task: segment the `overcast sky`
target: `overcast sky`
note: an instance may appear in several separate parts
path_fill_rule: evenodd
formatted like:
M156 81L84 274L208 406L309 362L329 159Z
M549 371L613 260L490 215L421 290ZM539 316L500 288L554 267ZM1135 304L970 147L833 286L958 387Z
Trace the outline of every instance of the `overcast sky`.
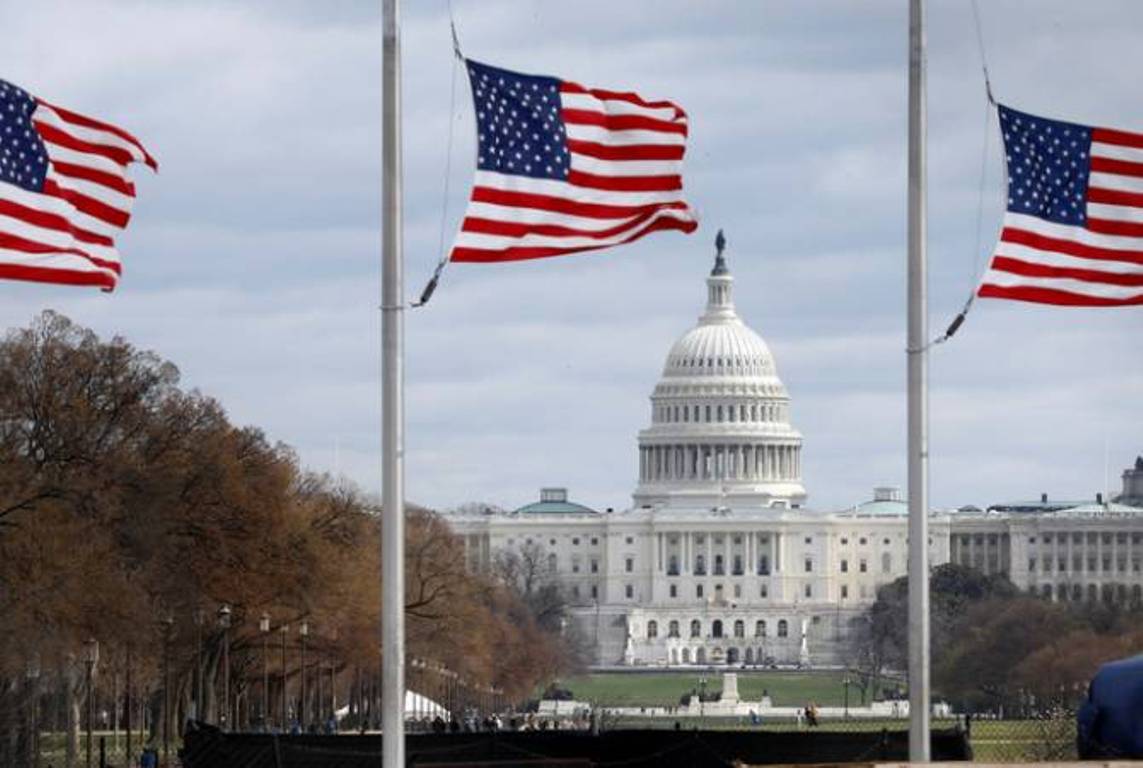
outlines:
M455 0L454 10L466 55L500 66L679 101L691 117L684 183L703 224L696 234L662 233L610 252L513 264L451 266L430 306L407 314L407 492L410 499L440 508L478 499L514 508L535 498L541 485L567 485L574 499L598 507L628 505L637 475L635 433L649 421L649 397L672 341L692 326L703 305L715 230L726 229L740 315L769 342L792 398L792 421L805 434L804 475L813 508L836 509L867 499L874 484L905 484L904 314L907 2L888 2L524 2ZM136 217L120 244L126 272L116 293L11 282L1 284L0 325L20 327L49 307L105 335L118 334L177 363L187 384L220 399L236 423L256 425L295 448L310 469L343 473L367 490L379 491L380 2L41 2L8 6L1 76L64 106L116 122L139 135L162 165L157 177L140 168ZM1084 499L1103 489L1108 456L1111 487L1143 446L1143 309L1067 310L982 300L956 338L932 353L931 480L934 505L984 504L1040 494ZM1143 130L1143 3L1044 1L990 0L982 8L983 34L998 98L1016 107L1076 122ZM934 334L960 309L997 233L1002 179L996 125L988 122L976 38L968 0L931 2L929 21L930 300ZM472 171L474 140L467 82L457 72L455 113L450 116L451 55L446 0L407 1L403 29L407 295L416 296L438 257L449 121L455 119L445 245L463 211ZM982 211L979 191L986 136L988 151Z

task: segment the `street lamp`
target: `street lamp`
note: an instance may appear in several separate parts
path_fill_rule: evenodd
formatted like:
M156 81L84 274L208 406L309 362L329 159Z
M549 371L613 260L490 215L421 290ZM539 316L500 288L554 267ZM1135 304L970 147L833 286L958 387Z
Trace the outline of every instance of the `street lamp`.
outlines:
M164 763L169 758L170 705L171 701L170 690L170 642L174 621L172 616L168 615L159 621L163 634L163 685L162 718L161 726L162 730Z
M34 655L26 661L25 676L29 701L28 717L29 721L27 744L28 754L26 758L26 765L39 767L39 743L38 705L39 689L40 665L38 655Z
M205 709L204 705L205 691L203 664L203 628L206 622L206 612L199 606L194 613L194 622L196 629L196 645L194 691L195 711L195 719L202 721L205 717Z
M705 704L707 680L706 676L704 675L700 677L700 691L699 695L700 701L700 723L704 729L705 727Z
M86 764L87 768L91 768L92 761L94 705L93 684L93 671L99 657L99 642L92 637L84 642L84 662L86 670L87 716L87 727Z
M844 696L844 716L847 720L849 716L848 708L849 688L851 681L848 673L843 676Z
M307 723L306 679L307 675L306 660L306 643L309 629L307 620L303 620L299 627L299 634L301 638L300 671L301 676L300 683L300 694L299 723L303 733L306 731Z
M223 604L217 611L219 627L223 630L223 696L221 712L221 726L224 730L229 728L230 722L230 692L229 685L230 681L229 646L229 630L231 626L231 609L227 604Z
M323 678L324 655L319 648L317 652L317 658L315 666L316 687L315 708L314 719L318 732L321 732L324 722Z
M259 622L259 630L263 638L263 675L262 698L262 712L263 728L268 730L269 726L268 649L268 638L270 630L270 617L267 612L263 612Z
M281 729L283 733L288 732L287 705L287 665L286 648L288 629L288 625L284 624L280 627L281 641L282 688L281 699Z

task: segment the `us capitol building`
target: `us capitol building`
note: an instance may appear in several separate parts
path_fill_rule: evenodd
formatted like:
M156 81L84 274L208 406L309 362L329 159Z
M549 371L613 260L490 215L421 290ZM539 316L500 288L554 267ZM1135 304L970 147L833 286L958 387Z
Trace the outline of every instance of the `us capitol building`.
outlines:
M732 296L734 280L726 264L720 236L715 264L707 279L707 304L697 324L673 344L651 397L651 424L638 433L639 475L630 509L600 512L569 501L564 488L543 488L540 500L508 513L472 512L448 517L453 529L463 538L470 571L488 570L505 554L523 559L564 590L577 631L593 645L595 665L840 664L879 587L907 573L907 506L895 488L875 488L873 499L843 511L820 512L809 509L802 474L802 435L791 423L791 401L766 342L737 316ZM1118 501L1064 502L1034 501L930 513L929 557L933 565L954 561L990 573L1006 573L1018 587L1052 599L1143 603L1143 485L1143 458L1123 474L1124 492Z

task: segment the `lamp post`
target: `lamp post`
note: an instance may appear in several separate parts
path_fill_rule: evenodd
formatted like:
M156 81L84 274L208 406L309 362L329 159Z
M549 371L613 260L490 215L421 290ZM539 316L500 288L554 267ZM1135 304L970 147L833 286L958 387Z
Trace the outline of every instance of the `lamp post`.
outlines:
M324 654L318 649L315 667L316 686L315 709L314 718L319 733L322 729L324 724L324 702L322 689L323 687L323 676Z
M31 767L39 768L39 743L38 705L39 689L40 665L38 656L34 655L26 661L25 676L28 700L28 727L26 764Z
M218 610L218 622L223 634L223 693L221 711L221 727L226 731L230 726L230 678L229 649L229 631L231 624L231 609L227 604L223 604Z
M843 677L844 695L844 716L847 720L849 716L848 708L849 692L849 687L851 682L848 673Z
M299 626L300 644L301 648L300 655L300 694L299 723L303 732L305 732L307 727L307 722L306 679L307 675L306 660L306 645L309 627L307 621L303 620Z
M283 733L287 733L289 729L288 725L287 696L287 667L286 646L288 630L288 624L283 624L280 629L281 641L282 690L281 697L281 729Z
M168 615L159 621L163 635L163 656L162 663L163 687L162 710L161 732L163 743L163 750L164 762L168 761L170 741L170 705L171 701L170 690L170 643L174 622L173 617Z
M700 677L700 691L699 695L700 701L700 725L705 729L705 701L706 693L707 679L704 675Z
M194 621L196 633L195 677L193 685L195 708L195 718L203 721L205 714L204 701L205 697L204 692L205 688L203 670L203 630L206 620L206 615L202 607L197 607L194 613Z
M93 672L99 656L99 642L92 637L84 642L84 661L86 670L87 720L86 767L91 768L92 764L93 729L94 711L93 678Z
M268 653L268 638L270 630L270 617L267 612L263 612L259 622L259 630L263 639L263 651L262 655L263 665L262 698L261 712L264 730L268 730L269 726L269 696Z
M133 725L133 704L132 671L133 662L131 644L128 642L125 653L125 687L126 763L131 766L133 755L132 743L133 735L132 731Z

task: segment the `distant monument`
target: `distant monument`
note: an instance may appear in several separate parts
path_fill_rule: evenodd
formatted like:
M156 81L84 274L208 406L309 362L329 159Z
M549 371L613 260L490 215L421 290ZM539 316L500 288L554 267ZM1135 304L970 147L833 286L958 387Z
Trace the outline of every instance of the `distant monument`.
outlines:
M799 663L801 666L808 667L811 665L811 661L808 646L808 620L803 618L801 622L801 639L799 655Z
M740 700L737 683L737 674L732 672L725 672L723 676L722 691L719 700L720 705L736 706Z

